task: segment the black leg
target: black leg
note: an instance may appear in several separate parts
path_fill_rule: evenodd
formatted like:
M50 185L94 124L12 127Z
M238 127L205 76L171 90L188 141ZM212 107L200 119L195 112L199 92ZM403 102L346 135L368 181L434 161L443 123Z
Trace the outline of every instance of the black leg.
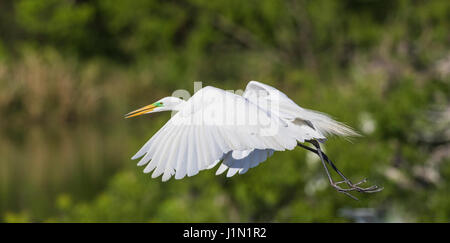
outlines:
M320 150L323 157L326 162L341 176L343 180L351 182L350 181L350 180L345 177L341 171L337 168L323 151ZM302 147L320 156L318 150L311 148L300 143L298 143L298 146ZM320 146L319 147L320 149Z
M302 144L298 143L298 147L299 146L312 152L319 156L324 167L328 178L330 183L337 191L345 194L356 200L358 199L349 193L351 191L356 191L364 193L372 193L381 191L384 188L380 188L377 186L373 186L368 188L364 188L357 186L366 182L366 179L354 184L346 177L343 174L331 161L326 154L324 154L320 147L319 143L315 140L311 140L313 141L308 141L316 147L316 149L311 148ZM336 172L344 181L334 182L330 174L326 163L328 163ZM338 185L343 183L347 184L350 188L343 188Z

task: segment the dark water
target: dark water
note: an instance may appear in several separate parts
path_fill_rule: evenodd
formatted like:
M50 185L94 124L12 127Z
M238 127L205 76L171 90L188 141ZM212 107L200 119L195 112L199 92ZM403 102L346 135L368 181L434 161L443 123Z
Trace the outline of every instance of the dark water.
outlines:
M112 124L83 124L69 125L65 124L43 125L34 125L17 128L0 128L0 222L6 213L24 213L33 217L37 220L45 219L57 213L56 200L60 195L68 195L76 201L89 200L104 189L112 175L122 168L135 166L135 162L130 160L131 155L151 136L158 126L148 127L149 121L132 121L119 119L121 120Z

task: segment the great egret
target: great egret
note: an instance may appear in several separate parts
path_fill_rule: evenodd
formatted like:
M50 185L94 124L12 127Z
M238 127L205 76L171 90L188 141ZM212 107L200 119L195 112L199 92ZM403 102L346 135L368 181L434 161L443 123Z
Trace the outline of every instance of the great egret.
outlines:
M293 150L297 145L318 155L324 167L330 183L336 190L355 199L349 192L354 191L370 193L383 190L376 186L365 188L360 187L366 180L357 183L353 183L343 175L323 152L319 144L325 142L328 135L347 136L354 136L358 135L352 128L334 120L325 114L315 111L302 108L295 103L282 92L268 85L255 81L250 81L247 86L242 96L210 86L202 88L187 101L174 97L165 97L152 104L126 114L126 118L163 111L176 111L176 113L131 159L136 159L142 157L137 166L145 165L144 174L153 171L152 178L162 175L162 180L167 181L173 176L177 179L181 179L186 176L195 176L200 170L210 169L222 162L216 173L218 175L228 170L226 176L230 177L238 173L243 174L252 168L263 162L276 151ZM331 166L343 180L335 183L328 169L327 164ZM305 141L311 143L316 149L304 145ZM339 184L346 184L349 188L342 188Z

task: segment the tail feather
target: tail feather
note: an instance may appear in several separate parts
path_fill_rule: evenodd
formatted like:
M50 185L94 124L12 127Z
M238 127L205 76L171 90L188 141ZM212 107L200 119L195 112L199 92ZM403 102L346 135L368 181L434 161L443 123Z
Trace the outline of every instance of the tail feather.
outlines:
M349 137L362 136L349 126L343 123L337 121L333 119L329 116L323 113L316 111L304 109L307 113L307 119L310 120L313 125L324 135L333 135Z

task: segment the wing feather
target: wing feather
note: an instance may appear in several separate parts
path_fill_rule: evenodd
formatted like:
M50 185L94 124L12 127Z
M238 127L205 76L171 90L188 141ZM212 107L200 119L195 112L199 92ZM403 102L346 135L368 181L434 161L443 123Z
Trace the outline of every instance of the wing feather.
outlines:
M153 141L157 139L160 135L160 134L164 132L168 127L167 123L159 130L158 130L156 134L149 139L146 143L132 158L133 160L141 157L145 154L147 154L150 147Z
M156 163L155 167L156 167L152 175L152 179L158 177L165 172L166 168L168 168L168 166L164 166L164 164L170 162L173 155L173 150L172 152L173 147L169 146L168 145L173 142L174 138L176 137L179 132L181 128L179 127L173 127L175 128L169 132L171 133L167 135L167 138L165 142L159 146L161 151L155 156Z
M161 160L164 153L165 146L173 135L176 130L176 128L171 128L163 132L164 136L162 137L161 142L155 145L156 150L161 152L156 154L155 155L147 165L144 170L144 173L149 173L155 169ZM153 176L157 173L153 173L153 174L152 177L155 178ZM147 154L151 154L150 150Z
M180 145L181 141L180 138L183 134L182 126L181 128L180 126L176 134L176 135L172 141L174 144L174 146L170 146L171 150L169 152L170 154L167 160L167 164L164 170L163 178L162 179L163 181L167 181L172 176L175 174L176 162L180 155Z
M230 176L249 168L252 164L253 157L243 159L243 166L233 159L230 151L235 150L243 151L255 149L264 150L268 149L280 151L293 148L296 143L296 138L292 136L285 122L254 104L243 97L211 87L206 87L199 91L185 103L184 108L172 117L136 154L133 158L143 157L138 165L147 165L143 172L149 173L153 171L152 177L163 175L163 181L169 180L171 176L175 175L175 179L196 175L199 171L210 168L223 158L230 157L229 162L234 164L226 175ZM272 134L262 124L271 124L276 130ZM229 166L224 169L221 165L218 171L226 170ZM255 115L257 120L249 122Z
M178 147L174 147L174 149L179 149L177 159L174 163L176 164L175 169L176 167L175 175L175 179L179 179L183 178L186 174L185 167L186 169L186 154L188 142L189 137L187 136L188 132L189 131L183 130L180 135Z
M262 150L256 149L251 150L239 151L233 151L228 153L224 158L223 162L217 171L216 175L222 174L224 172L228 169L226 176L229 177L233 176L237 173L242 174L246 173L249 169L254 167L263 162L269 157L273 154L273 150L267 149Z
M195 146L197 146L195 137L194 132L195 127L189 127L189 137L191 138L188 147L188 152L187 156L188 160L187 165L187 174L188 176L192 176L195 175L198 170L197 167L197 160L195 152Z

